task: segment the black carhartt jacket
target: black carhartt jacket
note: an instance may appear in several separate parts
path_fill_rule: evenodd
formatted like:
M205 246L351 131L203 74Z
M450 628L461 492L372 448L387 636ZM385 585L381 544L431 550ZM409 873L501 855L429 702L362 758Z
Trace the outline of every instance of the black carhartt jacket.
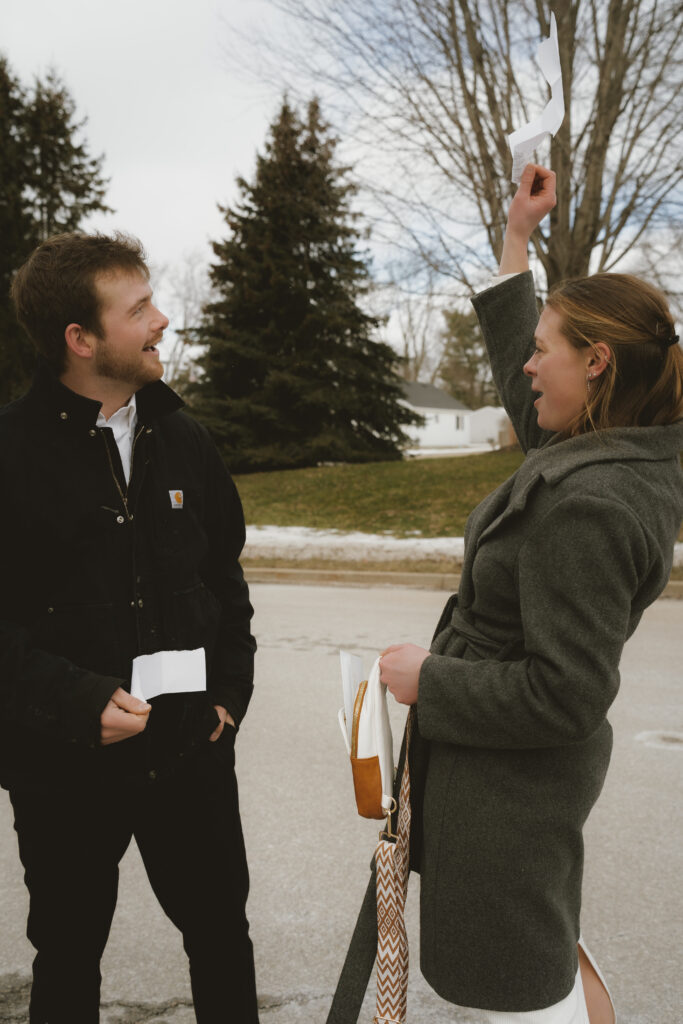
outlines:
M66 389L45 365L40 367L30 393L0 411L0 566L0 784L8 786L51 777L67 780L73 771L165 772L194 744L205 741L218 722L213 704L224 705L239 725L252 694L254 640L250 632L252 609L238 559L246 536L238 493L205 429L179 410L182 400L161 381L137 391L137 419L129 485L125 481L112 429L95 427L100 404ZM207 692L155 697L146 730L141 736L106 747L99 746L100 714L117 686L129 688L132 657L164 650L206 648Z

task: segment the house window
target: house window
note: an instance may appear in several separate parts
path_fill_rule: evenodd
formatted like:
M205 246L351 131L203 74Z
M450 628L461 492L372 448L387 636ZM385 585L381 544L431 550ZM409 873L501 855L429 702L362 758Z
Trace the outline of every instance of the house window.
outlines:
M464 426L464 417L457 415L455 417L455 426L457 431L463 430Z

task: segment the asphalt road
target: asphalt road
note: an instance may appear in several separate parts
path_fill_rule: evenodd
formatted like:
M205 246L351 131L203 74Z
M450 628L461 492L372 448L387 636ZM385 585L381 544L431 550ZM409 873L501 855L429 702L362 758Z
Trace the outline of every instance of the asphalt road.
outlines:
M242 813L251 868L252 892L249 905L263 1024L323 1024L367 877L377 826L355 814L349 771L335 715L341 703L337 650L342 646L364 655L367 665L384 644L404 639L427 644L445 595L428 591L254 584L252 589L259 646L255 697L237 741ZM610 717L615 731L614 755L604 792L587 825L583 932L606 975L617 1004L620 1024L673 1024L683 1021L682 933L680 903L683 868L683 825L680 812L683 757L683 713L680 694L683 618L680 602L661 600L648 611L624 655L621 690ZM155 904L134 846L122 861L119 903L103 965L103 1022L111 1024L192 1024L187 966L178 935ZM0 1024L27 1022L28 983L32 951L24 935L27 902L6 793L0 794ZM419 977L416 917L419 880L413 875L409 896L409 928L413 958L409 1003L410 1024L454 1024L478 1019L442 1002ZM392 714L398 734L404 714L397 706ZM370 995L362 1020L371 1021L373 1012Z

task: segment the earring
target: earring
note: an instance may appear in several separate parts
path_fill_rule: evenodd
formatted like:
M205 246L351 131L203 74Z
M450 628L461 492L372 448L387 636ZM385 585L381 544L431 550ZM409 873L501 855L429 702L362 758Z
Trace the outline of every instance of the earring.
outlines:
M591 388L591 382L595 375L594 372L592 372L588 374L587 381L587 392L590 396Z

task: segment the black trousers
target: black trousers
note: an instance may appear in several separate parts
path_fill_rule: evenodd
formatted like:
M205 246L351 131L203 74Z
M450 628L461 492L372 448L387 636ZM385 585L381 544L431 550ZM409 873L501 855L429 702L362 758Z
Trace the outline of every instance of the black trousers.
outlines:
M249 883L234 767L234 731L227 726L217 743L206 742L179 761L180 768L171 774L143 774L123 780L91 778L65 788L49 784L11 790L20 855L31 900L27 934L36 950L30 1008L30 1024L96 1024L99 1020L100 962L110 930L117 897L119 862L134 835L153 889L165 913L181 931L188 960L197 1024L258 1024L253 955L245 909Z

